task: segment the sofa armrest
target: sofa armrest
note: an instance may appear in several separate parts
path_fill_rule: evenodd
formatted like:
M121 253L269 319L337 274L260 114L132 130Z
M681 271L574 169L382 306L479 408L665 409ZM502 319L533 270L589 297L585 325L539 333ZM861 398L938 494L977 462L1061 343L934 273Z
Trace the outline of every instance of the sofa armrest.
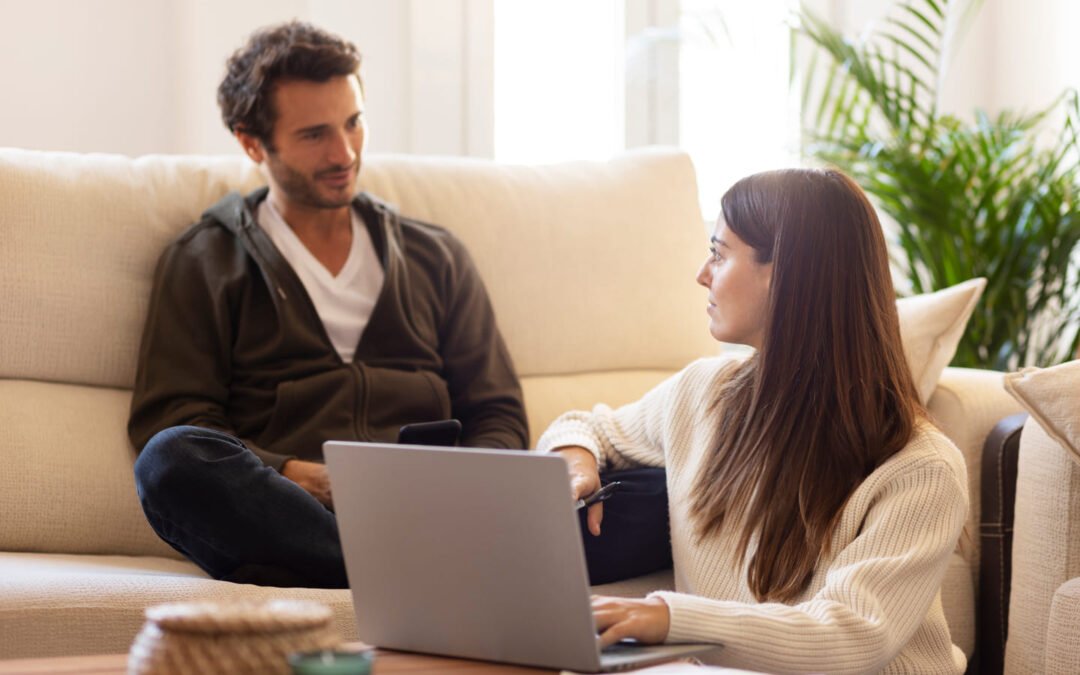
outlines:
M1009 595L1011 584L1011 562L1016 485L1021 431L1028 417L1027 413L1018 413L1004 418L995 426L987 440L982 455L980 545L977 614L976 619L978 640L977 657L979 672L998 673L1003 671L1008 625Z
M980 458L984 443L995 425L1005 417L1023 411L1023 407L1003 388L1004 373L996 371L951 367L945 369L927 406L939 428L954 442L964 455L968 463L969 477L979 478Z
M1076 640L1080 632L1080 576L1065 582L1058 587L1053 597L1047 631L1044 667L1042 673L1080 673L1080 641Z
M928 404L928 408L936 424L950 438L963 454L967 466L970 509L962 551L963 555L973 566L973 579L978 563L978 535L981 510L981 495L982 453L985 442L996 424L1006 417L1023 411L1022 406L1003 388L1004 374L996 371L950 367L945 369Z

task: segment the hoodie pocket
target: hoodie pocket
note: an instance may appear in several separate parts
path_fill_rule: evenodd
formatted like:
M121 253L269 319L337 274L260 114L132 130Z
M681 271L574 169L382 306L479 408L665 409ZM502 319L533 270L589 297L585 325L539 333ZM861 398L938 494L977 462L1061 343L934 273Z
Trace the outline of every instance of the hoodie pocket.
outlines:
M446 419L451 416L451 404L447 384L434 373L424 370L412 371L361 366L365 386L363 411L367 424L367 430L372 438L390 441L396 440L398 428L405 424Z
M283 454L292 454L302 458L321 457L321 444L326 440L350 440L356 437L353 422L353 412L356 407L356 394L355 377L345 368L324 372L304 378L281 382L276 389L276 398L272 414L267 425L257 437L255 442L269 450Z

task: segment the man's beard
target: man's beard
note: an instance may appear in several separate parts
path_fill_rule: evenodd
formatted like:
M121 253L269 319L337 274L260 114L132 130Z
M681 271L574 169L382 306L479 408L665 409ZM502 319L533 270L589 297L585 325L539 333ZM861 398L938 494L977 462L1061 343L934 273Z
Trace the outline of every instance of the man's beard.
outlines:
M267 165L269 172L283 192L290 200L308 207L324 209L338 209L351 204L354 190L350 190L348 195L337 199L328 199L321 196L313 180L275 157L272 153L267 159ZM355 189L355 176L359 165L358 161L355 165L333 166L316 172L315 181L322 175L350 170L353 175L353 185Z

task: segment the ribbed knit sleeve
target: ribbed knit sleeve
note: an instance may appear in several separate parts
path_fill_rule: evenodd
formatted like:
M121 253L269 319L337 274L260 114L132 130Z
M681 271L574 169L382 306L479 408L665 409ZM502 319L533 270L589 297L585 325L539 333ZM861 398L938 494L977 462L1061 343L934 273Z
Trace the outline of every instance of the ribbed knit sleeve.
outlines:
M724 644L724 662L770 672L811 672L850 673L879 672L895 659L922 624L938 593L949 555L953 551L967 515L966 484L953 467L943 461L930 459L891 475L878 477L879 490L859 490L859 500L872 499L872 504L850 504L846 512L865 510L861 531L817 576L824 575L824 585L809 599L791 606L778 603L758 604L720 600L680 593L658 592L672 610L668 642L715 642ZM938 655L951 655L951 642L933 646ZM948 671L949 661L918 672Z
M616 409L603 404L596 405L591 412L571 411L557 418L542 435L537 444L537 452L549 452L565 446L578 446L586 448L596 456L601 470L614 470L646 466L660 467L666 464L666 453L673 430L694 424L694 406L688 405L687 396L695 396L715 385L717 368L731 359L715 358L699 360L660 383L639 400Z

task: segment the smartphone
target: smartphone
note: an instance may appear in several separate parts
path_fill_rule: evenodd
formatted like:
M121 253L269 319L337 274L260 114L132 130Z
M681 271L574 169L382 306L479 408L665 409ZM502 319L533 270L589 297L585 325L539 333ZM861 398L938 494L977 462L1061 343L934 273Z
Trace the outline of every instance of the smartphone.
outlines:
M408 424L400 427L397 442L401 444L436 446L445 446L449 447L456 446L459 440L462 428L460 421L456 419L447 419L438 421Z

